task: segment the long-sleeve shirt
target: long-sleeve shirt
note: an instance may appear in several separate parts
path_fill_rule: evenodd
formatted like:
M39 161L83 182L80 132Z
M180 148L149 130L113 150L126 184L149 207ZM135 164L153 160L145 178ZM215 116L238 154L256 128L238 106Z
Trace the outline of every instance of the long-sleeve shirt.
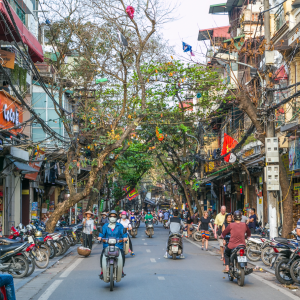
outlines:
M147 214L145 217L145 220L152 219L153 219L153 216L151 214Z
M99 237L104 238L113 238L120 239L127 238L127 233L123 233L123 225L120 223L116 223L116 225L114 229L112 230L109 226L108 228L109 223L105 223L102 229L102 233L99 233ZM123 249L123 242L120 242L115 245L119 248L122 249ZM108 247L108 243L104 242L103 243L103 248L104 248Z
M225 236L229 234L231 235L228 246L229 249L233 249L235 248L239 245L246 245L245 240L245 233L247 233L247 237L248 239L251 235L251 233L249 227L244 223L238 223L234 222L236 223L230 223L222 233L221 237L224 238L225 238Z
M92 219L88 219L90 220L84 219L83 221L83 224L85 220L86 220L85 226L84 223L83 226L83 233L87 234L91 234L92 230L93 232L94 226L94 220Z

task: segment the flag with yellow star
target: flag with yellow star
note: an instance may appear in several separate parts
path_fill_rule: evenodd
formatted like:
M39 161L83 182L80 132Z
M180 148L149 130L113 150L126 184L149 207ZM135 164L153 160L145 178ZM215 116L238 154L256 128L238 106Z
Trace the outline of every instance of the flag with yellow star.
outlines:
M230 136L225 133L224 134L223 146L222 150L221 155L224 155L232 150L238 143L237 141ZM229 162L230 156L231 155L228 155L224 157L224 161Z

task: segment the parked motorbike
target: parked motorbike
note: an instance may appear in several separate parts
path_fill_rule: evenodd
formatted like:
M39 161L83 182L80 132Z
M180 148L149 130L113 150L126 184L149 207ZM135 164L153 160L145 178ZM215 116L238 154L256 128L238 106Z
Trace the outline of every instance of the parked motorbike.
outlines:
M250 237L247 241L246 255L249 260L252 261L259 261L261 258L261 248L263 244L264 243L262 239L258 238L254 238Z
M169 236L168 243L168 252L171 257L172 255L173 260L176 260L177 256L182 254L183 247L182 246L182 238L180 234L173 234Z
M148 221L147 219L146 226L146 233L149 238L153 238L152 237L154 233L154 231L153 220L149 219Z
M25 242L26 243L13 243L6 245L0 245L0 271L9 273L10 274L15 278L21 278L25 277L28 272L29 268L29 266L27 260L23 255L19 255L19 253L21 253L25 251L28 246L29 245Z
M123 239L108 238L106 239L101 239L105 242L108 243L108 247L106 248L105 249L103 257L102 256L103 281L107 283L110 283L110 291L113 291L114 285L114 281L119 282L121 281L123 269L123 260L122 255L120 250L116 245L117 243L122 242L123 242ZM101 227L100 232L102 232L102 228ZM126 229L124 229L124 234L126 231Z

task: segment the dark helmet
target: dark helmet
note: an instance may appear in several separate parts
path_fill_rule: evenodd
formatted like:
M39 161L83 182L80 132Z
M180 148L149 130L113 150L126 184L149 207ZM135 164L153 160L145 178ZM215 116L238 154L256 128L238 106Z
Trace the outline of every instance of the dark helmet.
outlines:
M234 212L233 217L234 215L234 220L236 220L240 221L242 219L242 215L241 211L238 210Z
M111 210L108 215L109 217L111 214L115 214L117 216L118 215L116 211L115 210Z
M175 209L174 211L173 209L173 214L174 216L178 216L179 213L177 209Z

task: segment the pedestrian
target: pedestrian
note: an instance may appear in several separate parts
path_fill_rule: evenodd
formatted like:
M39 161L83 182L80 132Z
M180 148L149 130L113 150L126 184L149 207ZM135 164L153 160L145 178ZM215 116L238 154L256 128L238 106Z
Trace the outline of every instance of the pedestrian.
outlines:
M216 215L214 226L215 226L214 231L214 235L217 240L218 240L221 254L221 259L219 260L223 261L224 259L224 250L223 243L224 239L222 238L221 237L222 231L222 227L225 220L226 206L222 206L221 209L220 213Z
M231 213L227 213L225 217L225 220L222 227L222 232L225 230L230 223L234 222L233 219L233 217Z
M249 223L247 223L250 230L251 234L254 234L255 232L257 220L257 217L255 213L255 209L253 207L250 211L250 215L248 220L247 222Z
M241 223L247 223L248 219L248 217L243 214L243 210L241 209L238 210L242 213L242 216Z
M201 230L202 240L202 248L200 249L204 250L204 244L205 246L205 250L208 251L208 242L210 235L210 233L208 229L208 226L213 230L212 224L211 224L208 212L206 211L204 211L203 215L200 220L199 223L197 230L199 231L199 226Z
M193 221L190 215L188 215L187 220L187 225L188 233L188 237L191 237L192 236L190 228L194 227L192 226L193 222Z
M83 220L83 239L84 247L89 247L87 248L92 249L92 235L94 227L94 221L92 218L93 214L90 210L85 212L85 217Z

